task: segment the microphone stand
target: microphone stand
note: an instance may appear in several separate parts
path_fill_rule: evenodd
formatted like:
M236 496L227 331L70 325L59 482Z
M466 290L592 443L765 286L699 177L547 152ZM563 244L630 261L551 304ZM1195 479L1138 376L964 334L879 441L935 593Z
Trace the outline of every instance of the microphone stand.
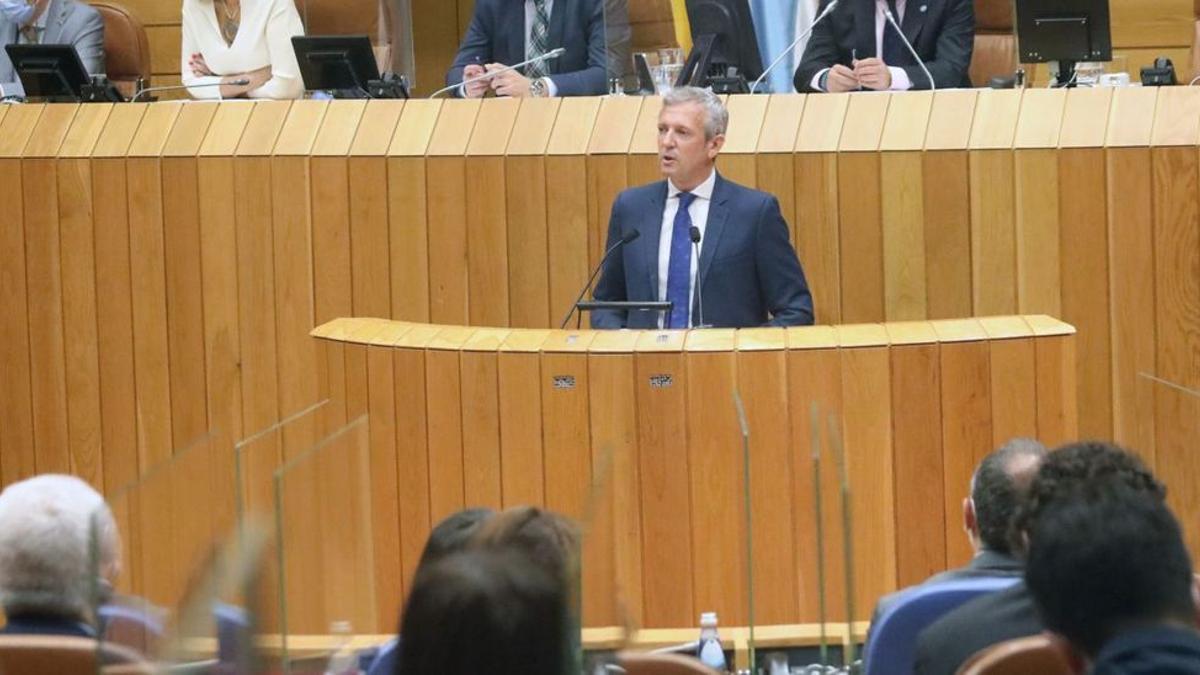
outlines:
M211 87L217 87L225 85L240 86L244 86L250 83L249 79L243 78L234 81L186 85L175 85L141 88L130 99L131 103L137 102L140 97L144 94L149 93L165 91L182 90L194 88Z
M817 16L806 30L799 36L784 50L775 59L754 82L750 87L748 93L752 94L756 93L756 89L787 55L791 53L800 42L809 37L819 22L827 16L838 4L839 0L831 0L824 10Z
M931 74L918 54L901 29L890 9L884 9L885 15L887 20L899 35L902 41L921 69L929 81L931 91L936 92L936 85Z
M460 87L464 87L469 84L489 79L498 74L520 68L528 65L558 58L566 53L566 49L561 47L541 55L510 66L505 66L478 76L464 80L460 83L448 86L433 93L429 98L433 99L445 93Z

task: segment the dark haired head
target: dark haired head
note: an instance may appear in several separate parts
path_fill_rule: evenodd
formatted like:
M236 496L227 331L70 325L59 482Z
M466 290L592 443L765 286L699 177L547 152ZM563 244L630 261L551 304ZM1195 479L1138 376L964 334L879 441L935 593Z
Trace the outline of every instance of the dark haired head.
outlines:
M1011 550L1008 538L1008 530L1018 505L1024 500L1033 477L1046 453L1045 447L1039 441L1017 437L986 456L979 465L972 479L971 499L980 540L984 547L997 553L1008 554Z
M1092 441L1064 445L1048 454L1042 463L1030 486L1028 497L1019 505L1009 531L1010 541L1014 551L1024 552L1024 541L1031 536L1042 511L1057 501L1069 498L1085 485L1110 485L1146 494L1160 501L1165 500L1166 490L1137 456L1113 444Z
M1108 640L1127 630L1167 623L1193 626L1194 612L1191 591L1191 563L1177 522L1158 495L1113 483L1077 487L1070 497L1052 502L1042 509L1030 540L1025 580L1048 628L1063 635L1087 655L1094 656Z
M580 539L578 528L566 517L531 506L519 506L505 510L489 520L480 528L472 543L473 546L489 549L520 551L561 583L571 585L578 571Z
M452 555L425 568L418 575L403 615L400 662L404 675L475 675L482 672L498 675L565 675L569 656L567 614L562 585L518 551L474 550Z
M472 508L459 511L445 518L434 527L427 540L418 565L418 570L465 549L482 524L495 515L493 510L486 508Z

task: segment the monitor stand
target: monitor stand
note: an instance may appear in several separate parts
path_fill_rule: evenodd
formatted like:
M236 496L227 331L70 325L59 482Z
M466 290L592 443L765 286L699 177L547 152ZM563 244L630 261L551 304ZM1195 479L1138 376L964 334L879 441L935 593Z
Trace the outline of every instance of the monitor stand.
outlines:
M1049 61L1049 66L1054 75L1054 82L1053 86L1056 88L1072 88L1076 86L1075 76L1076 62L1067 60Z

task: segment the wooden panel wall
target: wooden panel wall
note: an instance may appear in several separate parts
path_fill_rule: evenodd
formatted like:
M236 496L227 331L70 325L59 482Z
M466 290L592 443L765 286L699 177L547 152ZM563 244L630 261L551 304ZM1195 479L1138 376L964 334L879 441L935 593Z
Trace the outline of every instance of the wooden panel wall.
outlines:
M376 408L424 402L418 390L397 391L391 404L370 392L388 377L382 359L362 347L316 351L304 335L312 326L343 315L468 324L487 321L530 330L557 325L600 254L613 194L654 177L654 123L659 100L630 98L549 101L274 102L0 107L0 195L11 207L0 228L5 264L0 272L0 475L5 483L45 470L72 470L113 492L207 433L223 448L329 396L313 427L291 432L298 439L334 429ZM1196 326L1194 235L1200 100L1192 89L994 92L956 91L885 96L786 96L732 101L731 148L720 168L779 197L813 289L819 323L943 319L1025 311L1051 311L1081 330L1072 353L1058 354L1074 365L1080 434L1126 442L1163 469L1180 467L1187 408L1163 392L1195 390L1200 371L1189 358ZM495 364L474 363L468 372L424 364L448 398L461 397L472 372L533 399L529 358L515 349ZM376 488L385 495L444 467L389 459L390 445L375 438ZM1049 410L1010 410L999 429L944 427L943 445L969 433L980 451ZM962 418L992 414L966 381L941 392L940 407ZM410 538L380 530L381 567L397 564L410 571L419 550ZM595 371L619 393L615 371L675 367L681 355L647 353ZM399 530L426 531L432 519L461 499L432 485L439 508L399 510ZM536 464L522 449L532 437L501 426L499 456ZM963 361L988 376L977 349L943 347L936 361L942 369ZM619 460L648 476L667 470L620 442ZM644 412L614 405L591 412L641 429ZM508 473L500 484L545 500L545 488ZM895 549L901 580L927 552ZM398 421L412 436L440 419ZM1026 345L1005 356L1016 364L1040 354ZM1166 475L1184 507L1193 489ZM650 529L654 503L644 503L640 515ZM646 593L644 611L669 600ZM279 444L280 459L302 443ZM688 404L666 397L664 410ZM729 378L716 362L713 377Z
M426 404L408 407L372 406L370 429L386 436L389 447L424 447L417 464L430 466L430 492L400 491L400 512L429 511L435 520L452 508L532 503L584 519L583 620L588 627L619 624L658 627L687 625L698 611L716 611L730 625L746 624L751 592L758 624L789 624L816 620L813 467L820 466L826 532L839 533L842 509L838 495L842 471L848 476L854 535L855 620L868 617L878 595L969 559L955 514L942 518L943 502L960 502L977 460L994 446L993 435L963 435L953 399L966 390L990 404L972 422L978 428L1059 439L1075 436L1073 328L1044 316L808 328L610 333L464 328L340 318L313 331L330 348L360 348L394 356L388 379L372 382L371 393L418 390ZM516 448L506 440L509 410L543 432L532 448ZM845 598L841 537L827 541L831 598ZM778 433L807 427L815 403L824 441L814 449L809 433ZM376 588L397 587L401 568L376 569ZM747 410L748 454L743 454L735 390ZM834 599L831 620L846 620L845 604ZM845 456L835 455L831 432L845 440ZM424 428L425 442L396 434ZM452 485L453 505L436 495ZM401 528L401 539L426 535ZM459 372L462 380L429 376Z

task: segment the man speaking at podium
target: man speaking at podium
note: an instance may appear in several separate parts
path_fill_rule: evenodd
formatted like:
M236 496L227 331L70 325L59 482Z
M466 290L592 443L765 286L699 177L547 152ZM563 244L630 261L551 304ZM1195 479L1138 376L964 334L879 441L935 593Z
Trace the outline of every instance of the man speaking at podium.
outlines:
M665 94L658 122L658 156L665 181L623 191L613 203L607 248L622 247L609 255L593 296L596 301L670 301L674 306L667 317L665 312L599 310L591 314L593 328L684 329L703 326L734 327L811 325L814 319L812 301L802 268L788 237L788 228L774 196L735 184L718 175L714 163L724 143L729 112L710 90L683 86Z
M514 65L542 55L561 47L566 51L561 57L530 64L519 69L499 72L496 76L468 84L457 89L458 95L473 98L483 97L489 89L499 96L526 97L601 95L607 93L607 54L604 7L602 0L476 0L472 18L454 61L446 76L446 87L457 85L507 65Z

